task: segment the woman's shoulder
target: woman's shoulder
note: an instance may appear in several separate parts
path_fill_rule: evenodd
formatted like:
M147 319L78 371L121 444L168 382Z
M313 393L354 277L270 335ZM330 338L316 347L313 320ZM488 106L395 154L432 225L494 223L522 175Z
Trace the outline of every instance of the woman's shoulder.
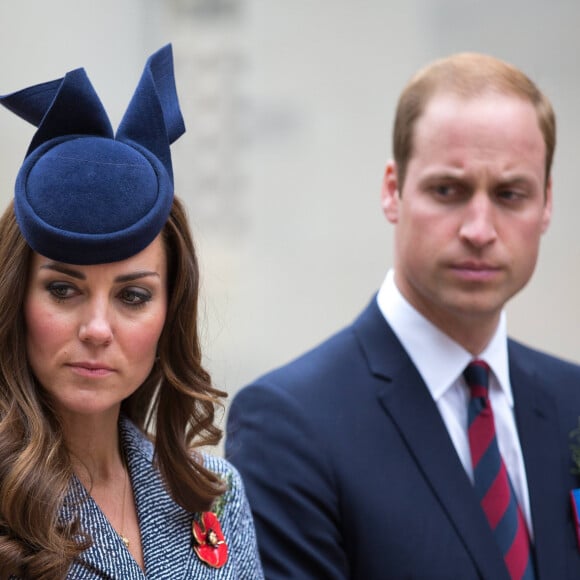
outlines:
M201 453L204 467L221 478L225 486L225 492L218 501L231 501L236 498L245 494L241 477L237 469L227 460L222 457L205 452Z
M239 478L239 474L236 468L227 460L223 457L206 452L201 452L200 454L203 460L204 467L222 477L235 477Z
M248 517L249 508L242 479L236 468L224 458L206 453L202 454L205 468L213 472L221 478L224 484L224 493L216 499L211 509L218 517L235 520L242 519Z
M251 578L255 580L264 579L259 558L253 520L249 504L246 496L242 479L236 468L224 458L206 453L203 454L204 466L222 478L225 484L225 491L213 504L211 511L220 523L225 538L229 539L230 550L238 578Z

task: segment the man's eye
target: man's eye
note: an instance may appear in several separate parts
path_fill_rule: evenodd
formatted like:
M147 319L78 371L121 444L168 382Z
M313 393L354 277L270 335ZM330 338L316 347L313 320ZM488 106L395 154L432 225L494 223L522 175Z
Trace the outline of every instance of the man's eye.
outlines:
M459 189L457 186L449 184L441 184L433 186L432 188L437 197L447 198L455 196L459 193Z
M514 200L518 199L522 197L522 194L517 191L508 189L504 189L506 190L500 190L498 193L498 197L505 200Z

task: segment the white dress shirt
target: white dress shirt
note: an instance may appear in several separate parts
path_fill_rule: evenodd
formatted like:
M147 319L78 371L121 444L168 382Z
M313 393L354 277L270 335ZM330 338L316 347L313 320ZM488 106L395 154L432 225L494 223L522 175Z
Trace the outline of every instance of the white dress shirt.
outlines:
M379 308L418 370L438 408L454 446L469 478L473 481L473 472L467 432L469 391L462 375L465 368L474 357L470 353L435 326L406 301L394 283L394 271L390 269L378 293L377 300ZM514 404L509 375L507 344L506 317L503 311L496 332L483 352L477 358L484 359L491 369L489 395L494 415L498 445L532 538L533 532L525 468L514 416Z

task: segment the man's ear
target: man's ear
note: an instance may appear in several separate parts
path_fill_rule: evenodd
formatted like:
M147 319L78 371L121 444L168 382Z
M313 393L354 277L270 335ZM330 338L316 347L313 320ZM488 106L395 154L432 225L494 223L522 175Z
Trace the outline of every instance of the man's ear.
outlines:
M552 202L553 198L552 189L552 181L551 176L547 182L545 193L545 202L542 219L542 233L545 233L547 230L551 221L552 209Z
M396 163L391 159L386 166L382 184L381 197L381 203L384 215L390 223L397 223L398 219L399 199L398 180Z

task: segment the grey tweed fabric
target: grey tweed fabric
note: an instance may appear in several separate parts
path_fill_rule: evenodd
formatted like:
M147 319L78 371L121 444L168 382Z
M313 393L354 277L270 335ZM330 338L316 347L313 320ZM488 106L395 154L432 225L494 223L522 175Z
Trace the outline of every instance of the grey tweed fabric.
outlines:
M260 580L264 578L258 555L253 521L241 479L234 467L222 458L204 454L205 466L224 477L230 484L222 502L223 511L219 519L229 550L228 562L221 569L214 569L200 560L193 550L192 522L194 516L174 502L166 491L159 474L153 464L153 444L128 420L122 417L120 426L121 437L130 472L140 525L146 573L139 567L123 544L120 538L98 507L78 481L74 481L65 514L74 503L80 511L83 528L89 531L94 543L69 570L68 578L78 580L108 579L113 580L171 579Z

